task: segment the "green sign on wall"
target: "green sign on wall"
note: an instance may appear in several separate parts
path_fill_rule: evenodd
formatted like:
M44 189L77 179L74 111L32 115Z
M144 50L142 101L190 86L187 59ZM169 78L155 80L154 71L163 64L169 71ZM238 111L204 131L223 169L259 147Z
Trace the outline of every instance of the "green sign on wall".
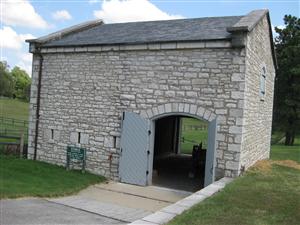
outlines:
M67 152L66 167L68 171L70 168L70 164L75 161L78 162L80 162L82 165L82 172L86 171L85 170L86 151L84 148L81 148L73 146L68 146L67 148Z

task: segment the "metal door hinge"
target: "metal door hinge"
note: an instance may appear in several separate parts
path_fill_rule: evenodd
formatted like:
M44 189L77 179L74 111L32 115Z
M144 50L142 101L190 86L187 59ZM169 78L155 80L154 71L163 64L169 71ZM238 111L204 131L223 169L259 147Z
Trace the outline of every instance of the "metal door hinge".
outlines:
M150 151L148 149L147 154L150 155Z
M148 135L151 135L151 130L148 130Z
M149 173L148 169L146 172L146 175L150 174Z

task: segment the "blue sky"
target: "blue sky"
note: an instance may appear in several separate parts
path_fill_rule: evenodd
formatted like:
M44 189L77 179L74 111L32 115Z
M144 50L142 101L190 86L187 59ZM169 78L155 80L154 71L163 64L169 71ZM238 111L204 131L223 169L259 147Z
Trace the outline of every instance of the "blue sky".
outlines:
M6 60L11 67L18 65L30 73L31 69L31 56L28 52L28 45L24 41L25 39L39 37L69 26L89 20L99 18L103 19L105 23L150 20L205 17L218 16L244 15L255 9L270 9L271 22L273 26L283 26L283 21L282 19L285 14L290 14L299 17L300 13L300 0L289 0L285 1L273 0L247 0L243 1L239 0L222 1L194 0L181 1L161 0L154 1L140 0L113 0L109 1L89 0L22 0L1 0L1 27L0 31L1 51L1 59Z

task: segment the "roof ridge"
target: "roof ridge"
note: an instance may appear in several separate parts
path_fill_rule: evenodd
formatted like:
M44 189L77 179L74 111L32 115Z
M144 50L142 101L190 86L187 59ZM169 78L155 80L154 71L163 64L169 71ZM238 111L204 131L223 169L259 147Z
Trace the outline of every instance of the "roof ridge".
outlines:
M187 18L175 19L159 20L142 21L123 22L113 23L107 23L103 25L107 25L122 24L128 24L139 23L143 23L160 22L166 22L175 21L192 20L203 20L207 19L226 18L230 18L243 17L246 15L239 15L235 16L219 16L203 17Z

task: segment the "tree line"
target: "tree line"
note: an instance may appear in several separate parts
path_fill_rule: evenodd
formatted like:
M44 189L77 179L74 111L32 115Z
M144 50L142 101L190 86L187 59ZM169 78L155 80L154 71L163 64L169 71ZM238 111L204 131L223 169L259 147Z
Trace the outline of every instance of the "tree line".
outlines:
M285 145L293 145L295 141L296 135L300 135L300 19L294 16L289 15L285 15L284 20L285 27L282 29L275 27L275 31L279 34L275 39L275 46L278 65L278 68L276 72L274 99L273 122L273 132L280 132L284 133L285 139Z
M29 101L30 95L30 91L31 79L27 73L23 70L20 68L16 66L11 70L9 68L8 64L4 61L0 61L0 96L3 96L11 98L17 98L22 100Z

